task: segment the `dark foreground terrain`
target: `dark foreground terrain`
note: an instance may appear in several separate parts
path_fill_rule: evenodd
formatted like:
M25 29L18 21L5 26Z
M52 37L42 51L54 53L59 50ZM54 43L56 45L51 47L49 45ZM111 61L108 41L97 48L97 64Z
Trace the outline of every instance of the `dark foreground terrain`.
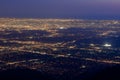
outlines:
M15 68L17 69L13 69L2 71L0 73L0 80L81 80L81 77L77 76L73 76L72 78L70 77L68 77L66 75L64 76L60 76L62 77L59 76L58 77L49 75L48 74L44 74L38 71L28 69L24 68ZM120 80L120 65L115 65L117 66L107 68L98 72L95 74L88 77L86 75L86 78L82 80ZM65 77L67 77L66 78L62 78Z

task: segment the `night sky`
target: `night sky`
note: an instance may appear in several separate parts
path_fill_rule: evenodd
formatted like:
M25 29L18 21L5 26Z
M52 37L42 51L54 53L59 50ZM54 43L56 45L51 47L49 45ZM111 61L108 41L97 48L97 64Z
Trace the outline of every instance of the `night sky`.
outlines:
M94 19L120 19L120 0L0 0L0 17L10 17L27 18L77 18Z

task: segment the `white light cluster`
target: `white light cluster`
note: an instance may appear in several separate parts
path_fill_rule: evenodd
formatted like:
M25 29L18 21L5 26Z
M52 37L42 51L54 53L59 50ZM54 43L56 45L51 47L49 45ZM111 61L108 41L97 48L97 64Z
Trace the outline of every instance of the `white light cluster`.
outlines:
M109 44L104 44L105 47L111 47L113 45Z

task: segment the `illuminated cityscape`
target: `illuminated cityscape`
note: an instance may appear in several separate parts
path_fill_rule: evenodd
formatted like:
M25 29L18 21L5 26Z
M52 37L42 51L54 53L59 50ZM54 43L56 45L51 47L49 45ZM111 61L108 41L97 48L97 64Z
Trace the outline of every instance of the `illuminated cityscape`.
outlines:
M52 75L52 76L57 75L56 80L60 77L65 75L68 76L72 75L71 78L72 80L72 76L78 76L82 79L88 75L104 68L120 64L120 20L93 20L71 19L27 19L7 18L0 18L0 70L2 71L19 67L24 67L33 70L40 71L40 72Z

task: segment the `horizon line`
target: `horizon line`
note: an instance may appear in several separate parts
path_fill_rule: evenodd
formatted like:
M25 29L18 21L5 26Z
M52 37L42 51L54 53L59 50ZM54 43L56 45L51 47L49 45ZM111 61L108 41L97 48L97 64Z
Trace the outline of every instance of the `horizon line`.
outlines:
M50 17L47 18L46 16L45 18L41 17L0 17L1 20L2 18L5 19L65 19L78 20L120 20L119 18L116 19L112 18L108 18L110 19L104 18L105 19L102 18L98 18L100 19L96 18L59 18L55 17L57 18L53 17L54 18Z

